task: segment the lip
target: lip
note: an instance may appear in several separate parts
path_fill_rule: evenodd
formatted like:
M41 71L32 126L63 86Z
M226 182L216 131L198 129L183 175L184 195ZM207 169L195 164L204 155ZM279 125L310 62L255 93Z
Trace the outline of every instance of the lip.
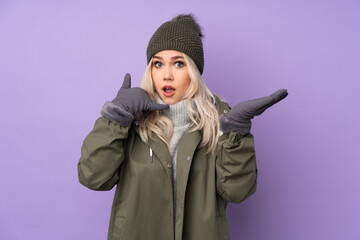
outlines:
M169 97L170 97L174 95L176 90L173 86L169 85L164 85L162 88L162 92L164 96ZM170 88L174 89L174 91L170 93L166 93L164 90L164 88Z

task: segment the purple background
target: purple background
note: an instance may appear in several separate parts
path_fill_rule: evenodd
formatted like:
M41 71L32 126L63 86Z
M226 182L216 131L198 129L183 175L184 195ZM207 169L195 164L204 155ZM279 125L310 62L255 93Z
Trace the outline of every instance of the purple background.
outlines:
M360 149L359 145L360 95L360 1L280 1L234 1L112 1L77 0L59 1L34 1L1 0L0 5L0 189L0 240L39 239L92 239L97 240L106 238L110 212L114 190L107 192L91 191L78 183L76 166L79 159L82 141L92 128L104 102L113 98L121 84L125 73L130 72L133 77L133 86L138 86L146 65L146 46L151 36L160 24L180 13L194 13L204 30L205 67L203 76L210 90L223 96L232 106L238 102L267 95L280 88L287 88L290 96L254 120L252 131L255 137L259 173L257 193L241 204L230 204L227 211L232 239L262 240L345 239L360 240Z

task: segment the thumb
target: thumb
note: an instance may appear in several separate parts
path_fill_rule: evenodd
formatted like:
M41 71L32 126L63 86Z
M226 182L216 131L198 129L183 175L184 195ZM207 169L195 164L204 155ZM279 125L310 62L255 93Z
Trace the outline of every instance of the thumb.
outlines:
M269 96L268 97L264 97L254 101L255 105L254 103L255 110L254 112L256 116L261 114L263 112L268 108L272 106L280 101L285 98L288 94L287 90L285 89L282 89L278 90Z
M274 103L276 103L280 101L285 98L288 94L287 89L282 89L278 90L269 96L273 99Z
M161 111L159 110L164 110L169 109L169 105L165 104L157 104L153 103L151 106L150 110L157 110Z
M127 74L125 75L123 83L121 88L125 88L126 89L131 88L131 75L129 73L125 73Z

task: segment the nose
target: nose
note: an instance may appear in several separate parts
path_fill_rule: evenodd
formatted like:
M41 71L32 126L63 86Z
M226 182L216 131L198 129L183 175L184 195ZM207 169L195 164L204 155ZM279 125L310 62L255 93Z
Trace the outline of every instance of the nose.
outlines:
M164 70L163 77L164 81L168 81L168 80L172 81L173 79L173 75L171 66L168 66L164 68Z

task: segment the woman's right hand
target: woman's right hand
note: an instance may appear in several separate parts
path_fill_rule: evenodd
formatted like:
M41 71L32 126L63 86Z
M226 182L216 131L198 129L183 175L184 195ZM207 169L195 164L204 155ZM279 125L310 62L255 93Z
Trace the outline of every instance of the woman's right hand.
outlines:
M144 89L137 87L131 89L131 77L129 73L127 73L124 78L122 86L118 92L116 98L112 100L113 103L121 107L130 113L134 116L139 112L143 112L144 116L147 116L149 111L160 110L164 110L169 108L169 105L165 104L157 104L152 102L148 94Z
M122 126L128 126L132 122L135 117L137 113L142 112L145 118L150 111L159 110L164 110L169 108L169 105L163 104L157 104L152 102L148 94L144 89L137 87L131 89L131 77L129 73L127 73L124 78L122 86L118 92L116 97L111 102L107 101L104 105L101 111L101 115L111 121L121 125Z

